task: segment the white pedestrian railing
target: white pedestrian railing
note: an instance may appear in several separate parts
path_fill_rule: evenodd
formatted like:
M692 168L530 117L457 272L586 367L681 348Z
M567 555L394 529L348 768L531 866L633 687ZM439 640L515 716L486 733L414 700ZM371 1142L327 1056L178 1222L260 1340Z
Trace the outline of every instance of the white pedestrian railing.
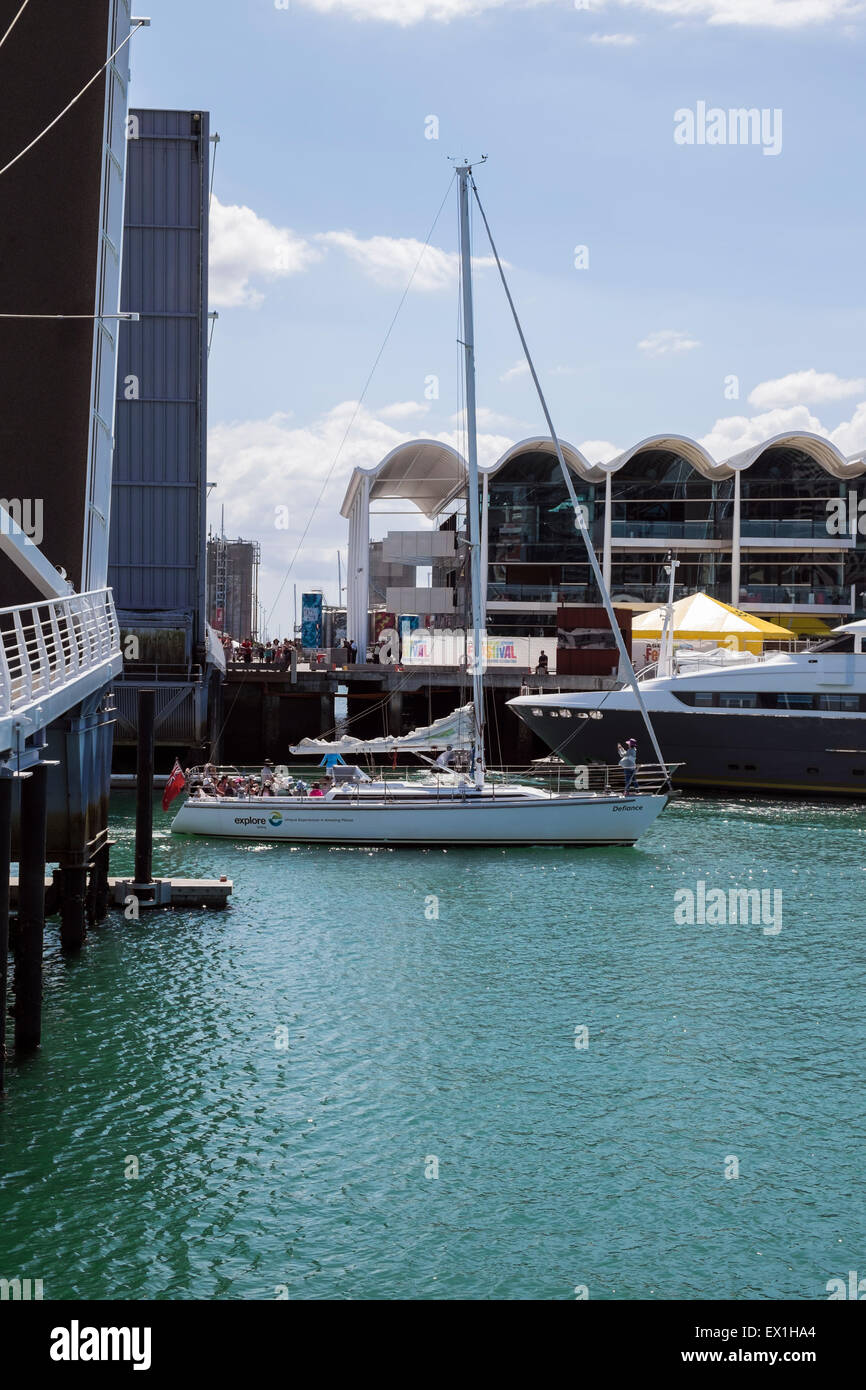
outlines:
M75 698L81 698L91 673L95 689L108 666L120 664L119 631L111 590L104 589L31 604L0 609L0 718L17 714L34 705L47 704L56 709L58 696L67 688Z

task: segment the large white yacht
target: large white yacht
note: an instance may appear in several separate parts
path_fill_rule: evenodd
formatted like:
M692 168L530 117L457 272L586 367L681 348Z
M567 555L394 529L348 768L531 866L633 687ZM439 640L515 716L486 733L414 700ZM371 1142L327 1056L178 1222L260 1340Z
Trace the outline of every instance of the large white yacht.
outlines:
M730 652L676 654L670 674L639 680L640 687L666 762L681 764L674 780L685 786L773 792L866 796L866 620L838 626L830 638L804 652L777 652L759 658L742 655L732 660ZM511 709L558 755L573 765L612 760L618 743L641 735L641 717L634 692L628 687L612 691L519 696L509 702Z

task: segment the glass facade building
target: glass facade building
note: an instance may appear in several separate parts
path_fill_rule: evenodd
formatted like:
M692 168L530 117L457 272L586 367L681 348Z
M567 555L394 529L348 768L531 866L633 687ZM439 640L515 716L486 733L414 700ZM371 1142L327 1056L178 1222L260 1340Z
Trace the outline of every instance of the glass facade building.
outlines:
M614 601L646 609L668 601L668 553L677 558L676 598L701 590L728 604L764 614L796 630L809 631L813 619L841 621L866 607L866 536L835 531L830 523L842 504L847 516L849 486L856 488L855 463L851 479L835 476L800 444L770 445L744 466L714 464L700 457L693 445L680 449L673 440L632 451L623 461L585 470L599 477L573 475L577 495L587 511L592 539ZM488 552L488 626L495 631L553 633L558 605L596 604L598 596L556 459L527 447L489 475Z
M866 612L866 464L860 455L846 459L830 441L814 434L780 436L726 461L716 462L700 444L681 436L654 436L604 464L593 464L567 443L562 446L578 501L585 510L591 540L614 601L644 610L666 602L669 589L668 554L677 560L675 597L701 591L730 605L761 614L805 636ZM482 541L487 563L487 628L493 634L555 636L558 607L599 604L599 595L581 536L575 529L572 505L550 439L530 439L513 447L482 476L482 509L487 518ZM398 447L373 470L355 469L343 507L352 535L365 538L370 497L412 499L436 527L458 530L455 554L433 564L431 595L453 591L454 603L423 615L441 626L459 626L467 621L465 519L465 462L450 445L420 439ZM359 628L369 607L369 583L359 581L355 601ZM357 545L358 573L362 573L362 544Z

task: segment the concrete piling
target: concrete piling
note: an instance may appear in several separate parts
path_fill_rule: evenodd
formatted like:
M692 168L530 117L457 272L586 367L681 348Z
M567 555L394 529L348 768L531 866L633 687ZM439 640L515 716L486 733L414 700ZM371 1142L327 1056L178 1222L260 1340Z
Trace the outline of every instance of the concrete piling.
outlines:
M138 695L138 739L137 762L135 854L135 880L137 885L149 885L152 881L152 849L155 692L151 689L140 689Z
M60 867L61 888L60 901L61 929L61 943L64 950L76 952L83 947L86 937L87 914L86 909L88 868L86 855L84 851L76 855L61 856Z
M11 843L12 790L13 779L7 770L0 771L0 1098L5 1088L7 991L8 978Z
M33 767L21 780L18 915L15 954L15 1051L22 1055L35 1051L41 1043L44 926L45 920L45 878L47 811L47 766L41 764Z

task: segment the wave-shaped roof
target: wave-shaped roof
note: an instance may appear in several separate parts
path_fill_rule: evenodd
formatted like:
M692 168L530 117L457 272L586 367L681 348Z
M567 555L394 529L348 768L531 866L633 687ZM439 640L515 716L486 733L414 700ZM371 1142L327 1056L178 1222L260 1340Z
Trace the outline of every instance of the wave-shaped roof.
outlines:
M767 450L783 448L799 450L835 478L843 479L861 476L866 470L863 452L847 459L830 440L810 432L780 434L724 460L717 460L697 441L679 434L649 436L605 463L593 463L576 447L561 439L562 454L569 468L583 480L602 484L607 474L617 472L641 452L669 451L685 459L696 471L709 478L727 478L752 466ZM418 439L398 445L378 464L370 468L354 468L340 513L348 518L363 480L369 478L369 500L400 499L412 502L429 518L433 520L466 479L468 470L463 455L451 445L438 439ZM495 463L479 471L491 477L520 455L527 453L557 453L550 437L530 437L512 445Z

